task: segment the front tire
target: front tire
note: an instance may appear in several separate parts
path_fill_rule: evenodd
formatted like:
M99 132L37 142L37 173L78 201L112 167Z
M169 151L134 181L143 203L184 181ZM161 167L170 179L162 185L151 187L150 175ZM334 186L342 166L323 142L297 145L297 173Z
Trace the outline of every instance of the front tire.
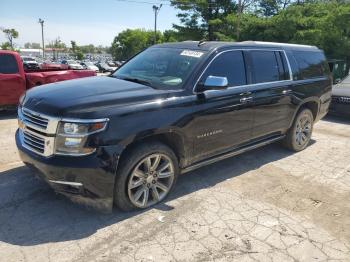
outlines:
M172 150L167 146L161 143L155 142L150 143L146 143L136 147L125 154L127 154L120 162L118 166L116 181L115 186L114 201L117 207L125 211L129 211L135 209L144 209L152 206L164 200L171 191L175 184L179 173L178 161L176 156Z
M314 119L313 115L310 109L305 108L300 111L296 117L291 128L288 131L283 141L283 145L287 148L293 151L298 152L304 150L308 145L311 139L313 129Z

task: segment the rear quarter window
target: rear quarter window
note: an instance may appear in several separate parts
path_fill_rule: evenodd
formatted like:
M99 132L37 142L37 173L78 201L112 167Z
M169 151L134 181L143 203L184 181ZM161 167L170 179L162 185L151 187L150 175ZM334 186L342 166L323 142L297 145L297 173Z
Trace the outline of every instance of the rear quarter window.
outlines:
M285 72L283 66L283 62L279 52L260 50L262 51L250 51L251 56L251 60L253 71L253 77L254 75L253 83L259 83L272 82L277 81L284 80L285 76Z
M297 76L298 79L307 79L321 77L327 75L329 72L329 68L326 61L324 54L320 52L298 51L293 51L293 55L295 59L299 69Z
M14 56L10 54L0 54L0 74L14 74L19 72L17 62Z

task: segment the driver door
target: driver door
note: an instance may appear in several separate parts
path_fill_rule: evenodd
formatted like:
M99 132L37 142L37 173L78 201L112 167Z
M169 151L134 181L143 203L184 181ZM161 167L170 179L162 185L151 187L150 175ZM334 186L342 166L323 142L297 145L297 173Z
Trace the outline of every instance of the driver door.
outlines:
M24 92L25 90L25 81L22 75L20 74L16 59L13 54L7 53L2 53L0 56L0 106L17 105L20 97Z
M247 83L247 76L244 56L242 51L235 50L224 52L220 54L213 60L200 79L199 83L204 83L208 76L226 77L228 81L228 88L221 90L210 90L197 94L196 113L192 122L193 146L193 150L194 162L225 152L250 140L252 132L253 120L253 114L252 103L248 103L247 97L250 95L245 86Z

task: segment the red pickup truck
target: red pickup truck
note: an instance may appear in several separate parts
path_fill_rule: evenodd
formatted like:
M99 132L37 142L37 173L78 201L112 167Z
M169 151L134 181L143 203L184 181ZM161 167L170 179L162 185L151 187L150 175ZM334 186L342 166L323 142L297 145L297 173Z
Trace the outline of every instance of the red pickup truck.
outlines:
M35 71L25 72L23 66L21 58L17 52L0 50L0 110L3 109L10 108L17 105L20 97L26 90L38 85L46 84L66 80L91 76L96 76L95 72L91 70L58 70L56 71L43 69Z

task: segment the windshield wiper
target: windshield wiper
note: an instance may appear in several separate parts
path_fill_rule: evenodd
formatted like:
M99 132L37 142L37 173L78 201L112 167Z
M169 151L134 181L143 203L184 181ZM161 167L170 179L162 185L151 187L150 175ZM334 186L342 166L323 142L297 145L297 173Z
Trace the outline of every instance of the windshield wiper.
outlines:
M150 82L146 80L135 78L129 77L125 77L121 78L117 77L119 79L123 80L137 83L152 87L153 87L151 82Z

